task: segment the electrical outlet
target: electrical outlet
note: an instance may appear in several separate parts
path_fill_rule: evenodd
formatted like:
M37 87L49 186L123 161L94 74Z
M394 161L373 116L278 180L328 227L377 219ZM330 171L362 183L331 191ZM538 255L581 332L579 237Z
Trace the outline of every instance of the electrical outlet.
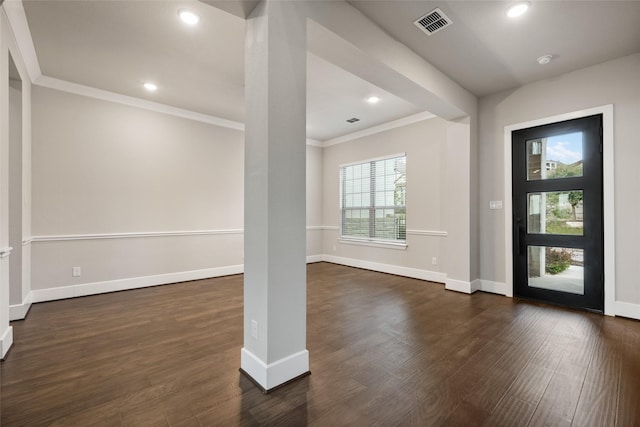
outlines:
M336 249L336 245L333 245L333 248L332 248L334 252L335 252L337 248Z
M432 257L432 265L437 265L437 257Z
M254 320L251 320L251 336L252 338L257 340L258 338L258 322Z
M80 277L81 275L81 267L73 267L72 270L72 277Z

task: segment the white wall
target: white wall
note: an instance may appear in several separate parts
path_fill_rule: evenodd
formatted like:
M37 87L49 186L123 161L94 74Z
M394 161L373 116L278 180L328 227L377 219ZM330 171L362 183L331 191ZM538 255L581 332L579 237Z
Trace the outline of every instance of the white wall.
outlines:
M638 224L638 212L640 208L637 189L640 185L640 145L638 141L640 130L640 53L629 56L521 87L517 89L485 97L480 100L480 121L479 125L480 157L480 264L482 279L505 283L505 252L511 248L505 248L505 234L504 211L488 210L489 200L504 200L510 195L504 195L504 126L571 112L608 104L614 104L615 213L616 265L616 301L640 305L640 287L637 280L640 275L640 264L637 260L637 243L640 239L640 228ZM640 310L636 309L636 315L640 317Z
M352 265L392 272L444 282L441 266L446 237L435 235L448 231L443 229L442 207L443 201L443 168L446 158L447 128L448 122L438 118L427 120L325 148L324 157L323 211L325 225L323 247L329 260ZM340 241L339 166L344 164L397 154L405 151L407 159L407 250L348 244ZM439 260L437 265L431 264L434 256Z
M35 300L72 296L87 293L91 289L108 290L241 272L243 260L243 132L233 130L119 104L36 86L33 91L33 288L36 292ZM313 186L321 185L321 148L308 147L307 183L313 196ZM320 225L319 199L311 197L307 202L309 225ZM313 230L309 230L309 256L319 253L321 237ZM81 277L72 277L72 267L82 267Z

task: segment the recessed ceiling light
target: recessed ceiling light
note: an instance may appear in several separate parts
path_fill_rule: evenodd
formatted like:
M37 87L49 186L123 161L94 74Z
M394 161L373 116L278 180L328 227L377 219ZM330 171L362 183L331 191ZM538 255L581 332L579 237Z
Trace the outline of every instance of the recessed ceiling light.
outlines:
M547 54L548 55L544 55L538 58L537 57L537 62L541 65L545 65L549 63L550 63L553 58L553 55Z
M506 14L508 17L513 18L518 17L526 13L530 5L529 2L519 2L512 5L507 9Z
M380 98L376 96L372 96L367 99L367 103L374 104L380 101Z
M152 92L156 91L158 87L157 86L156 84L149 82L145 83L144 84L144 88L148 91Z
M185 23L189 25L196 25L199 21L199 16L193 12L189 10L185 9L178 10L178 14L181 20Z

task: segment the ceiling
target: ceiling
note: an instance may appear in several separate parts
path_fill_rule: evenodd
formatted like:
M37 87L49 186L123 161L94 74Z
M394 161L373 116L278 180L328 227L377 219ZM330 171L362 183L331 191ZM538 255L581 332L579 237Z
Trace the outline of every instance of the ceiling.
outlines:
M244 20L218 8L197 1L106 1L22 0L42 75L239 122L244 122ZM527 15L510 21L503 15L508 1L426 1L380 0L349 2L389 34L410 48L474 94L482 96L640 51L640 1L535 1ZM323 141L418 113L421 109L309 53L308 58L307 137ZM414 26L413 21L438 6L453 20L453 25L429 37ZM177 11L185 7L197 12L201 19L197 26L187 27L178 19ZM255 5L256 1L224 2L227 6L236 3L242 15ZM554 54L554 60L546 66L537 65L536 58L544 54ZM160 87L153 93L146 92L141 85L151 80ZM375 106L364 102L372 94L381 98ZM355 116L361 120L351 125L345 121Z
M410 48L475 95L483 96L544 79L634 53L640 52L640 1L613 1L609 0L583 1L572 0L532 1L528 13L512 20L504 16L507 8L513 1L355 1L349 2L395 38ZM411 23L438 6L454 23L429 37ZM541 66L535 60L546 53L555 56L551 63Z

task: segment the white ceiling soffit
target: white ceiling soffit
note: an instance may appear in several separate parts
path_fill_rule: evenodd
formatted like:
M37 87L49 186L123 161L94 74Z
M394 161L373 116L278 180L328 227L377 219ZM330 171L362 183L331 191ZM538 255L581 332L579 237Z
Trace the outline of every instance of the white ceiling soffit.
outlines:
M246 19L261 0L199 0L204 3L219 9L223 10L236 16L241 18Z

